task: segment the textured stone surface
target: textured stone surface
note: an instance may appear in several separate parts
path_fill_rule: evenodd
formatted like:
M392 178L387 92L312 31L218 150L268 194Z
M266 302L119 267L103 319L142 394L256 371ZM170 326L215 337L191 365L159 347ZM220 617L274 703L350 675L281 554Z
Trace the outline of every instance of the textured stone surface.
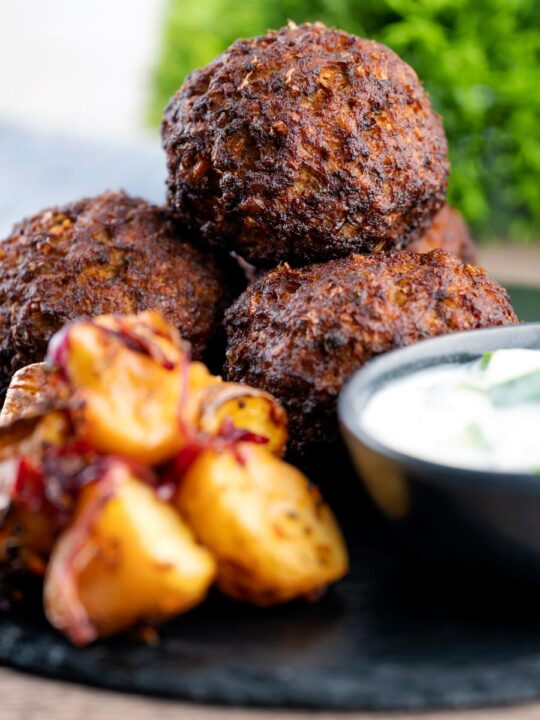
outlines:
M502 579L473 574L459 575L451 568L404 559L398 546L372 516L361 496L350 493L341 506L356 509L354 517L348 510L345 519L353 557L353 570L349 578L314 606L301 603L266 611L254 609L213 597L207 604L163 628L159 646L142 645L132 636L117 638L83 649L75 649L48 627L37 611L33 616L9 614L0 619L0 662L46 676L74 680L106 688L217 704L332 709L392 709L401 710L472 707L520 702L540 698L540 618L537 612L539 593L529 588L519 588Z

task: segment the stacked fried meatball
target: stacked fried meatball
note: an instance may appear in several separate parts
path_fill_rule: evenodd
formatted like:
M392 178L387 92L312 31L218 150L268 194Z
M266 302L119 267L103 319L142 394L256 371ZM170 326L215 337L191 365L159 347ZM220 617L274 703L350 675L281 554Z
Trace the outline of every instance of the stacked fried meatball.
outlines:
M290 412L291 448L302 455L337 440L336 397L349 374L380 353L443 333L517 322L506 293L479 269L462 263L474 261L474 245L460 216L444 204L449 168L443 127L414 71L385 46L317 23L290 26L251 40L239 40L206 67L191 74L166 109L161 131L168 165L168 210L116 192L42 212L21 224L0 247L0 384L6 384L12 371L42 357L48 339L64 323L77 316L155 308L162 312L192 344L194 357L207 359L218 344L224 310L238 293L236 276L223 254L232 252L247 273L250 285L225 314L228 339L225 375L273 392Z
M233 250L254 265L275 266L279 261L301 264L345 256L353 252L368 252L403 247L414 238L420 237L444 202L448 173L447 148L443 127L413 69L385 46L317 23L285 28L251 40L239 40L210 65L191 74L167 108L162 127L163 144L167 154L169 201L189 228L212 246Z
M228 341L225 376L272 391L289 411L292 450L304 455L337 440L336 398L349 374L376 355L428 337L455 331L516 322L507 293L477 269L436 248L445 248L467 262L474 260L474 246L460 215L444 205L449 167L444 130L414 71L385 46L316 23L290 27L250 40L239 40L209 66L193 73L168 105L161 130L167 155L169 202L201 244L232 251L243 259L251 284L226 313Z
M12 373L26 364L43 359L49 338L64 324L78 317L114 313L133 313L146 309L156 309L177 326L183 337L191 343L194 358L208 360L220 334L223 312L233 298L234 279L228 263L220 262L208 253L184 241L185 231L171 212L120 192L108 192L101 195L43 211L17 225L9 238L0 243L0 389L7 385Z
M409 244L408 249L415 252L424 253L437 249L443 249L458 256L463 262L474 264L477 260L477 253L475 244L467 225L458 211L446 204L445 204L435 217L431 226L423 236Z
M283 265L268 273L250 286L236 301L227 313L229 348L227 353L226 374L228 378L268 390L281 400L288 409L291 447L298 454L307 455L337 440L336 401L343 384L355 370L382 353L445 333L513 323L517 321L506 291L488 278L482 269L463 264L457 257L440 249L426 254L395 250L387 254L357 255L296 269Z

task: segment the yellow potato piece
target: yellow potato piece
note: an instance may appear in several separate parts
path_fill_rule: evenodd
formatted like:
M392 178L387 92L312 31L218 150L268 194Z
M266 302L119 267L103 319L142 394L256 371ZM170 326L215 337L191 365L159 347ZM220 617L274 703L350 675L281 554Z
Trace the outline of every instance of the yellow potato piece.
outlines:
M22 418L0 427L0 562L10 562L15 559L30 571L42 574L56 535L56 526L49 507L42 505L42 460L45 449L63 446L69 435L69 423L62 412L49 412L42 417Z
M268 440L266 447L277 456L283 456L287 439L287 416L278 401L266 392L237 383L227 383L210 373L201 362L189 363L185 347L174 329L153 311L137 315L117 316L108 315L73 323L62 330L51 342L48 358L53 364L37 363L22 369L12 379L0 419L0 426L21 418L31 418L57 408L67 408L74 419L78 436L86 440L100 452L120 454L146 464L158 464L170 458L200 433L213 436L239 431L254 433Z
M191 397L197 398L199 392L200 392L209 386L215 384L220 384L223 382L221 377L212 374L202 362L194 361L189 364L189 393Z
M266 449L280 457L284 454L288 436L286 412L273 396L261 390L239 383L223 382L220 377L211 375L202 363L192 362L189 369L189 390L185 417L196 429L212 436L223 433L227 428L227 422L235 429L253 433L267 439Z
M178 507L198 538L216 557L218 565L218 587L228 595L263 606L285 601L300 596L314 595L325 586L341 578L349 568L345 543L334 516L317 491L300 471L276 458L261 446L241 442L236 448L220 452L209 450L200 455L181 481L176 501Z
M102 316L91 321L77 323L66 330L65 348L55 351L75 391L72 412L80 436L87 440L100 452L118 454L149 464L158 464L170 458L182 447L184 440L180 419L181 405L187 382L187 356L174 330L155 313L148 312L135 316Z
M182 408L182 417L195 431L197 428L201 403L207 388L223 384L221 377L212 375L205 365L200 361L190 362L188 369L188 390Z
M230 383L226 382L208 387L202 392L198 420L198 427L212 436L224 430L228 421L237 429L250 432L267 439L266 449L280 458L284 453L287 440L287 417L285 411L273 396L263 391L238 383Z
M53 551L46 577L44 596L46 614L50 622L78 644L86 644L101 635L107 635L127 628L140 621L163 621L185 611L202 601L215 576L215 563L211 555L197 544L192 534L173 507L157 498L151 488L133 477L124 464L117 462L103 480L88 486L82 493L73 523L60 538Z

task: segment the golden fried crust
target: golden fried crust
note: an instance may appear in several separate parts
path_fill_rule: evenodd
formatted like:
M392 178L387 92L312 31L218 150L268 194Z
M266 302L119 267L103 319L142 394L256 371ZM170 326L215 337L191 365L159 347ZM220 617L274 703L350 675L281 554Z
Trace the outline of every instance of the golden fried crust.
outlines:
M408 245L407 250L419 253L425 253L437 249L443 249L458 256L463 262L475 264L477 260L477 250L469 229L461 214L446 203L435 217L431 226L425 234Z
M446 141L442 125L414 71L386 46L317 24L288 27L255 39L237 41L210 65L191 74L168 106L162 126L162 136L168 162L169 200L192 230L216 246L234 250L255 266L272 266L283 260L295 265L344 256L352 252L367 252L404 246L411 237L420 236L444 201L448 170Z
M192 344L193 356L202 360L212 343L222 320L223 311L231 299L226 274L210 256L182 241L182 230L170 212L118 192L109 192L102 195L44 211L16 226L11 236L0 244L0 387L6 386L13 372L24 365L43 359L48 340L63 324L77 317L114 313L134 313L147 309L156 309L177 326L182 336Z
M347 378L358 368L377 355L434 336L457 331L515 323L517 319L505 290L487 277L483 269L461 263L458 258L441 250L425 254L397 251L386 254L356 255L295 270L286 265L269 272L247 288L226 313L228 345L225 373L227 378L267 390L282 402L289 414L290 444L292 450L305 455L317 445L334 441L338 435L335 413L337 396Z

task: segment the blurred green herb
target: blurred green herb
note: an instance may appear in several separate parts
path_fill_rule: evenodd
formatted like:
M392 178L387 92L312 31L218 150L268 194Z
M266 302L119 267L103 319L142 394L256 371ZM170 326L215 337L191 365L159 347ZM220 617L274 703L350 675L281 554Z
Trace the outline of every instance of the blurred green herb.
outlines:
M461 209L477 233L484 237L508 237L522 241L540 240L540 134L537 127L540 114L540 0L168 0L161 57L155 72L151 120L158 124L165 104L191 69L205 64L237 37L248 37L282 25L290 18L298 22L320 19L328 24L383 41L412 64L430 92L435 107L443 116L448 137L453 168L449 192L450 201Z
M493 354L493 352L484 352L480 361L480 370L485 371L488 367L491 361Z

